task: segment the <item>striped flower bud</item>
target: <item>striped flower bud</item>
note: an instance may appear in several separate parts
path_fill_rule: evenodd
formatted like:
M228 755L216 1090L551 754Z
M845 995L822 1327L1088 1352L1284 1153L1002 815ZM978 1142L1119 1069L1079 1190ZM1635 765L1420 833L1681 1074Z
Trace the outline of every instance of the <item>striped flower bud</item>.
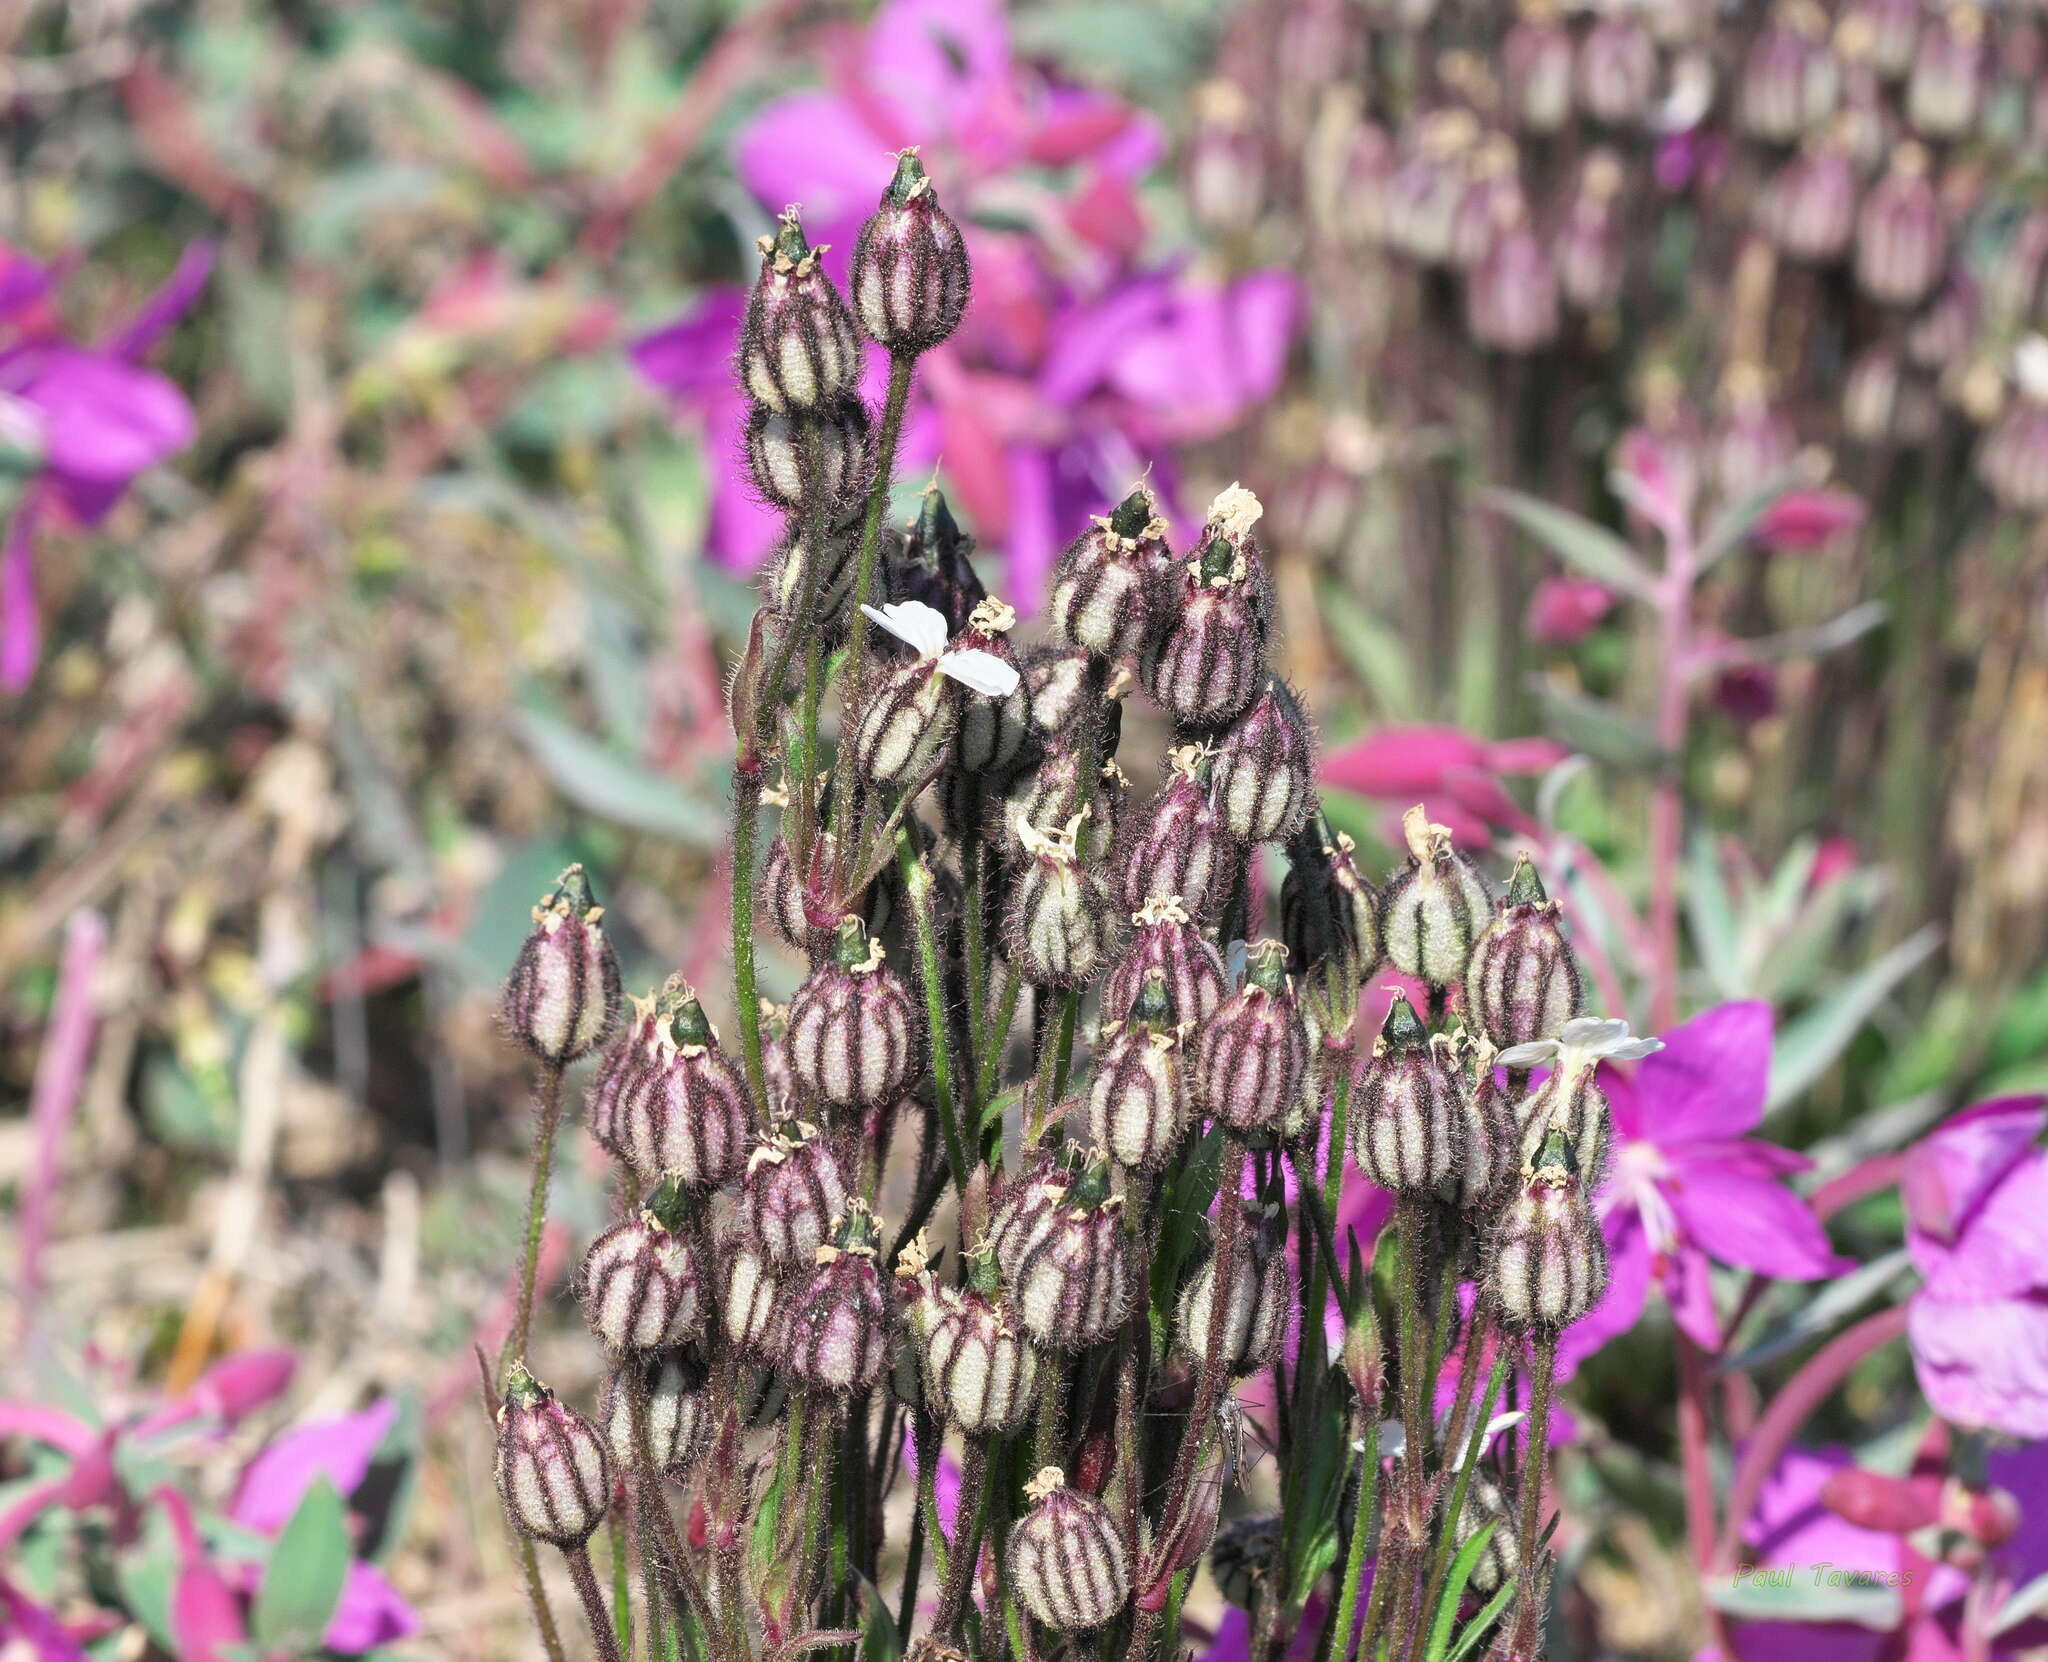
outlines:
M1027 983L1035 987L1079 987L1092 978L1113 947L1113 919L1096 870L1081 861L1076 844L1086 816L1076 816L1060 831L1047 834L1021 821L1015 831L1027 859L1013 886L1003 925L1005 954Z
M865 494L870 425L866 407L857 396L847 396L808 411L781 413L757 406L748 421L745 436L746 458L753 483L765 502L787 513L801 512L806 506L807 445L814 447L819 474L817 484L826 502L840 506Z
M686 1215L682 1187L672 1178L665 1178L639 1214L600 1233L589 1248L579 1275L579 1293L591 1331L612 1355L668 1349L696 1338L706 1323L706 1297L700 1270L682 1227Z
M1274 605L1271 582L1250 531L1264 510L1255 495L1234 484L1213 502L1195 552L1165 591L1169 598L1164 626L1145 654L1143 672L1147 690L1179 725L1212 728L1236 717L1254 697L1266 667L1266 646Z
M1463 1091L1449 1040L1432 1035L1398 988L1380 1032L1367 1056L1361 1060L1354 1082L1353 1153L1358 1165L1375 1183L1394 1191L1432 1190L1449 1178L1457 1166L1456 1130Z
M757 1145L749 1159L734 1213L741 1227L773 1265L807 1265L830 1234L834 1221L847 1213L849 1199L841 1168L828 1140L806 1125L792 1124Z
M1914 51L1906 89L1905 112L1908 123L1920 138L1951 141L1966 136L1977 124L1986 86L1986 27L1983 13L1973 4L1954 4L1931 10Z
M1853 0L1843 8L1836 34L1846 56L1852 41L1857 55L1876 75L1893 80L1904 76L1911 67L1918 42L1923 12L1922 0Z
M1297 1105L1308 1058L1308 1039L1299 1005L1284 970L1286 950L1277 940L1257 942L1250 950L1246 980L1198 1030L1195 1097L1203 1112L1242 1133L1272 1133Z
M1503 38L1501 84L1515 122L1526 132L1545 136L1559 131L1571 117L1574 42L1553 0L1522 0L1519 19Z
M1146 900L1132 915L1133 931L1126 949L1102 988L1101 1005L1106 1012L1129 1011L1139 998L1149 973L1155 969L1161 973L1171 1009L1194 1023L1204 1021L1225 998L1224 963L1216 947L1197 929L1178 896Z
M938 345L956 330L969 298L972 272L959 226L938 206L936 195L914 148L899 153L895 173L875 212L864 224L855 243L849 285L855 312L866 335L893 353L918 354Z
M1281 890L1281 936L1290 964L1306 977L1329 962L1360 982L1380 963L1380 896L1357 869L1355 841L1346 833L1334 832L1318 809L1288 842L1289 869Z
M1167 783L1145 808L1132 816L1112 856L1125 907L1134 913L1152 900L1176 899L1196 922L1210 922L1223 911L1235 876L1238 848L1212 802L1210 788L1211 754L1201 746L1188 745L1169 753Z
M1261 1208L1240 1201L1244 1213L1225 1305L1221 1357L1234 1375L1245 1376L1270 1365L1283 1339L1292 1296L1285 1249L1286 1229L1284 1214L1276 1207ZM1213 1250L1182 1288L1176 1305L1175 1338L1183 1354L1199 1365L1209 1356L1212 1320L1216 1313L1217 1267Z
M1473 152L1480 137L1478 123L1470 110L1455 108L1430 112L1410 123L1404 132L1401 156L1387 186L1383 231L1391 246L1421 264L1436 267L1449 261L1454 227L1466 195Z
M1007 779L1030 736L1029 700L1020 674L1019 683L1001 698L983 697L964 700L954 743L954 765L960 772L981 781ZM980 649L1007 664L1014 664L1014 650L1007 637L1017 621L1014 608L991 596L978 602L969 614L962 644Z
M1617 11L1599 17L1581 40L1577 68L1577 83L1580 106L1593 120L1609 126L1631 126L1643 118L1656 91L1658 64L1655 44L1639 19Z
M1056 565L1051 579L1050 622L1062 637L1107 659L1137 660L1150 636L1160 587L1171 568L1171 553L1166 541L1167 525L1150 488L1140 483L1108 517L1095 516L1090 528L1068 545Z
M1506 1048L1495 1058L1498 1065L1516 1072L1548 1065L1551 1072L1517 1109L1521 1158L1525 1168L1533 1166L1548 1134L1560 1131L1572 1144L1575 1173L1595 1193L1604 1181L1611 1136L1608 1103L1597 1076L1601 1061L1636 1061L1663 1048L1661 1040L1631 1037L1625 1020L1581 1017L1564 1024L1556 1037Z
M1525 207L1518 198L1497 206L1465 283L1465 327L1474 344L1488 350L1511 354L1531 354L1556 341L1560 326L1557 278L1547 243L1536 235Z
M1079 1632L1104 1625L1126 1605L1131 1593L1131 1562L1124 1536L1102 1501L1066 1486L1062 1470L1047 1466L1024 1488L1032 1508L1010 1533L1006 1563L1010 1584L1034 1619L1057 1632Z
M1905 143L1894 151L1888 172L1868 191L1858 217L1854 274L1864 291L1879 302L1902 307L1917 305L1932 292L1947 263L1948 239L1943 213L1929 174L1926 153L1917 144Z
M1245 842L1284 840L1301 826L1313 803L1314 739L1298 700L1278 677L1268 676L1263 690L1222 735L1217 744L1212 776L1212 794L1220 817L1231 835Z
M743 325L739 354L741 384L753 401L777 413L816 409L855 391L864 365L852 314L820 264L821 249L812 249L804 237L795 207L781 214L776 234L758 239L762 262Z
M1503 1048L1557 1035L1583 1008L1583 990L1578 968L1559 920L1559 903L1550 900L1527 855L1518 858L1506 895L1496 904L1494 917L1477 939L1463 980L1467 1014L1496 1046Z
M883 672L863 695L854 731L854 757L864 779L879 788L914 786L928 775L952 738L959 715L961 687L996 699L1007 699L1020 683L1017 668L982 648L963 645L950 648L947 620L935 609L915 601L862 608L872 622L916 650L914 661Z
M1409 853L1407 867L1390 878L1382 894L1381 933L1385 954L1397 969L1437 986L1454 985L1466 971L1474 941L1491 916L1491 904L1483 881L1471 861L1454 849L1448 828L1429 823L1421 806L1408 810L1402 822Z
M1808 144L1771 178L1758 200L1758 223L1772 241L1790 257L1810 264L1827 264L1839 259L1848 246L1855 227L1860 187L1854 164L1845 148L1830 135Z
M597 1528L610 1504L614 1477L604 1441L591 1421L562 1404L519 1363L513 1365L499 1414L494 1474L501 1500L514 1526L525 1536L567 1549L579 1548Z
M600 1421L614 1465L623 1471L640 1467L634 1408L635 1391L644 1392L646 1431L653 1468L668 1478L683 1475L708 1447L710 1427L703 1367L683 1351L629 1358L621 1362L607 1378L601 1398Z
M1484 1211L1504 1193L1521 1166L1522 1153L1514 1101L1497 1076L1495 1047L1482 1036L1466 1029L1459 1035L1455 1051L1463 1084L1460 1100L1456 1203L1468 1212Z
M1474 1472L1467 1491L1465 1507L1456 1524L1455 1550L1462 1551L1484 1525L1491 1523L1495 1526L1472 1570L1466 1589L1481 1599L1489 1598L1519 1572L1519 1539L1515 1515L1497 1483L1483 1471Z
M1181 1140L1190 1120L1188 1027L1176 1023L1177 1008L1170 996L1163 970L1148 971L1127 1018L1104 1023L1098 1041L1087 1099L1089 1136L1126 1169L1155 1171L1164 1166Z
M863 1202L855 1199L830 1244L816 1248L815 1263L808 1276L792 1282L783 1362L795 1379L810 1388L845 1393L868 1389L879 1379L888 1348L888 1306L876 1256L877 1226Z
M1567 305L1588 313L1602 312L1618 303L1627 271L1628 239L1621 198L1624 178L1621 162L1613 151L1602 148L1589 154L1551 250L1560 294Z
M1001 1296L1000 1277L991 1248L984 1246L969 1251L967 1287L940 1286L928 1267L922 1242L915 1242L901 1255L896 1272L901 1283L906 1320L917 1345L927 1404L935 1417L973 1439L1020 1431L1033 1415L1039 1363L1036 1351L1016 1327Z
M773 1365L779 1364L785 1351L786 1329L784 1302L777 1278L783 1274L761 1249L748 1241L738 1245L726 1262L725 1331L727 1339L748 1359ZM788 1273L791 1278L802 1272L793 1268Z
M1128 1315L1135 1290L1130 1244L1121 1215L1121 1197L1111 1194L1109 1161L1098 1156L1077 1172L1067 1161L1047 1160L1004 1195L993 1216L990 1238L1003 1281L1025 1332L1042 1346L1061 1351L1082 1350L1109 1337Z
M793 947L808 952L828 942L838 919L846 909L837 903L835 879L838 845L836 834L821 828L814 832L809 862L802 870L797 869L785 834L779 834L771 843L764 863L759 888L760 907L780 937Z
M503 993L502 1014L508 1030L547 1065L561 1068L594 1050L615 1030L621 1002L619 969L611 946L600 923L604 910L595 904L585 869L577 864L569 866L532 912L534 927L521 948Z
M1746 136L1769 143L1792 143L1824 122L1834 109L1840 91L1841 69L1827 39L1828 19L1814 0L1786 0L1755 37L1737 85L1736 122Z
M857 532L841 524L829 527L819 539L798 525L776 544L769 558L765 593L781 626L817 630L836 637L846 626L857 569ZM813 558L817 549L822 549L822 558Z
M1091 851L1110 847L1123 818L1122 810L1128 793L1128 779L1113 760L1103 762L1084 792L1083 770L1090 758L1101 753L1102 746L1078 728L1035 745L1035 764L1017 775L1005 799L1006 833L999 840L1007 857L1014 861L1028 857L1018 834L1019 823L1037 827L1064 824L1086 811L1087 845Z
M1562 1328L1582 1318L1601 1300L1608 1278L1608 1260L1601 1232L1578 1171L1570 1140L1562 1130L1547 1133L1530 1172L1496 1224L1491 1246L1490 1284L1504 1323L1512 1328Z
M971 559L976 543L959 525L935 479L922 491L918 514L908 525L907 535L888 544L878 568L880 590L901 600L921 602L940 612L954 633L968 628L973 611L988 595Z
M589 1103L590 1130L603 1147L650 1179L665 1173L694 1188L718 1188L737 1174L753 1134L753 1112L745 1081L735 1063L720 1048L717 1035L689 984L673 977L651 1001L635 1001L635 1017L620 1048L626 1052L614 1089L602 1074Z
M883 942L869 936L859 917L847 916L840 925L832 961L814 970L799 988L791 1004L789 1040L792 1070L799 1087L836 1108L875 1108L894 1102L913 1080L920 1063L921 1015L902 979L885 967Z

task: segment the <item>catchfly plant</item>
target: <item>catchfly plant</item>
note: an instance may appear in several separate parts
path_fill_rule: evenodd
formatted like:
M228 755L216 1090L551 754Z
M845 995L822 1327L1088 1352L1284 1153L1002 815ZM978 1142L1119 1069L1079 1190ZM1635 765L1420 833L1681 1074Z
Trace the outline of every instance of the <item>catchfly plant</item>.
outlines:
M1614 1139L1602 1070L1659 1048L1588 1011L1564 916L1528 863L1491 875L1418 807L1405 820L1406 862L1376 888L1317 797L1314 718L1273 659L1278 609L1254 490L1231 483L1182 549L1143 481L1074 530L1030 637L980 582L968 537L934 486L902 528L886 512L917 362L960 323L972 279L965 238L915 154L904 153L855 247L849 305L789 209L766 238L737 363L750 470L785 524L729 694L734 736L732 1039L679 976L622 1009L619 972L590 873L572 867L539 904L504 997L505 1022L537 1064L539 1111L523 1304L492 1384L501 1489L545 1645L563 1654L542 1564L562 1553L601 1654L735 1661L824 1650L932 1658L1179 1657L1188 1589L1206 1558L1243 1603L1261 1657L1308 1635L1333 1659L1537 1651L1551 1580L1546 1424L1560 1336L1598 1306L1612 1274L1598 1202ZM609 1379L591 1404L562 1401L527 1368L534 1276L569 1068L589 1055L588 1127L617 1165L617 1209L587 1246L577 1291ZM1253 1405L1273 1415L1280 1517L1234 1518ZM1391 1194L1392 1228L1362 1241L1342 1192L1348 1166ZM890 363L881 408L864 407L853 366L871 348ZM1377 976L1406 976L1370 1039L1354 1029ZM615 1563L609 1599L591 1563L602 1530ZM1510 1371L1529 1395L1500 1413ZM1267 851L1287 866L1270 904Z

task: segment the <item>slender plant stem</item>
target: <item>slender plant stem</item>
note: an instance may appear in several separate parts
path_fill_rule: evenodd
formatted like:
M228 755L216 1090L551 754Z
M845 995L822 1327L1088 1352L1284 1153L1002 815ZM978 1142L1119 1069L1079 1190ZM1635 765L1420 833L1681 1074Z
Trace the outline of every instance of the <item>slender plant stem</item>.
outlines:
M513 1324L495 1370L498 1390L502 1394L506 1371L511 1362L525 1358L530 1337L540 1246L544 1232L555 1142L562 1110L565 1069L557 1063L542 1067L538 1098L538 1130L534 1149L519 1300Z
M742 769L735 772L731 904L734 948L735 996L745 1074L756 1114L764 1124L772 1113L766 1081L757 974L754 881L760 807L760 781Z
M951 1561L932 1631L944 1645L956 1644L979 1552L988 1452L986 1438L970 1437L966 1442L957 1507L955 1536L950 1553Z
M1401 1459L1407 1525L1421 1528L1426 1508L1423 1470L1429 1439L1426 1412L1421 1297L1425 1197L1404 1192L1396 1201L1396 1225L1401 1257L1398 1291L1400 1301L1399 1334L1405 1444Z
M642 1568L650 1658L659 1657L664 1624L659 1579L659 1548L655 1536L654 1513L665 1510L661 1473L654 1460L649 1425L650 1401L645 1370L636 1357L626 1363L634 1460L633 1481L635 1530ZM631 1639L622 1636L622 1642L631 1650ZM675 1613L679 1620L682 1613L680 1605Z
M1531 1405L1526 1423L1528 1452L1521 1474L1520 1535L1518 1561L1521 1582L1516 1632L1532 1640L1540 1620L1540 1606L1546 1582L1537 1565L1537 1547L1541 1530L1545 1481L1548 1462L1548 1411L1554 1384L1558 1329L1546 1326L1537 1331L1531 1378Z
M984 1045L989 998L984 879L985 855L981 833L982 789L979 778L968 780L967 826L963 836L960 853L964 898L964 950L967 985L965 990L971 1079L978 1076L979 1063Z
M870 622L863 608L871 598L881 524L893 481L896 455L915 364L915 354L900 352L891 355L889 378L874 454L874 471L864 512L851 603L847 657L841 673L842 703L859 688L866 653ZM842 888L852 860L855 826L851 744L842 743L835 764L834 813L842 817L837 852L838 872Z
M1039 1373L1039 1399L1036 1417L1033 1450L1034 1467L1041 1469L1049 1465L1061 1465L1062 1424L1065 1410L1066 1370L1056 1352L1043 1357Z
M536 1546L532 1539L521 1534L518 1538L518 1553L529 1602L548 1662L566 1662L566 1653L541 1574Z
M586 1546L579 1545L563 1550L576 1588L581 1599L601 1662L623 1662L617 1637L613 1630Z
M626 1526L619 1508L615 1507L607 1518L607 1536L611 1566L611 1598L614 1628L623 1651L630 1657L634 1651L634 1634L631 1603L630 1553L628 1547ZM648 1636L650 1658L659 1658L653 1601L650 1597Z
M994 1017L985 1030L986 1048L981 1061L974 1102L976 1124L994 1092L1010 1029L1014 1022L1022 984L1020 974L1014 965L1006 970L1002 991Z
M910 1529L906 1550L906 1558L896 1616L896 1626L899 1637L908 1638L917 1609L917 1597L922 1577L926 1525L923 1509L913 1505L910 1521Z
M947 1160L955 1187L964 1193L969 1169L958 1124L952 1081L951 1039L937 935L934 901L935 881L928 865L915 854L907 829L898 832L898 861L909 904L925 1001L936 1111L944 1141Z
M1348 1662L1357 1621L1357 1607L1367 1542L1376 1505L1379 1470L1379 1420L1377 1404L1360 1404L1365 1424L1362 1457L1358 1474L1359 1489L1339 1587L1331 1639L1323 1653L1334 1662Z
M1421 1620L1429 1622L1451 1564L1458 1528L1473 1471L1482 1453L1486 1424L1512 1365L1512 1347L1500 1345L1485 1388L1464 1441L1463 1453L1446 1506L1431 1561L1420 1608ZM1468 1350L1465 1374L1476 1380L1476 1357ZM1454 1418L1451 1447L1455 1445L1461 1426ZM1469 1401L1461 1378L1461 1404Z
M1715 1490L1709 1450L1709 1380L1705 1355L1681 1329L1674 1329L1678 1382L1676 1415L1681 1453L1689 1541L1696 1570L1704 1576L1712 1561L1716 1539ZM1719 1653L1730 1656L1726 1620L1710 1599L1703 1602L1711 1646Z

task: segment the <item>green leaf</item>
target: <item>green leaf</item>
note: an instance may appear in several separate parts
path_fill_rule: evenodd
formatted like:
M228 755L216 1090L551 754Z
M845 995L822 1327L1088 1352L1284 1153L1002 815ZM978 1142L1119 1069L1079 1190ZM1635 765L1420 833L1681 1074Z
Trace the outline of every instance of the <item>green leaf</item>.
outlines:
M178 1647L172 1625L172 1603L179 1567L177 1544L165 1528L154 1532L159 1538L148 1544L125 1551L116 1559L115 1576L124 1608L145 1630L166 1655L174 1655Z
M1320 591L1322 617L1339 652L1363 684L1380 713L1389 721L1411 721L1417 716L1416 689L1419 685L1408 639L1335 584L1325 584Z
M1568 565L1612 589L1644 601L1655 601L1658 579L1625 542L1603 526L1533 497L1500 488L1484 491L1483 499L1541 542Z
M254 1606L252 1629L264 1650L299 1653L317 1648L338 1606L352 1554L343 1500L331 1481L323 1476L310 1487L273 1547Z
M1540 677L1532 683L1548 730L1569 747L1608 765L1639 772L1654 771L1666 763L1665 753L1652 734L1613 705L1569 690Z
M724 815L707 800L639 762L607 748L603 741L530 704L517 713L517 727L542 768L569 799L587 811L620 824L702 848L716 847L725 832Z
M1517 1588L1519 1577L1508 1579L1467 1625L1443 1662L1464 1662L1482 1643L1490 1630L1508 1608Z
M1716 1609L1737 1619L1826 1623L1847 1622L1882 1633L1894 1631L1900 1619L1901 1597L1898 1588L1855 1584L1827 1586L1828 1565L1796 1567L1759 1566L1763 1573L1784 1578L1765 1581L1756 1573L1737 1578L1715 1577L1708 1583L1707 1596Z
M1723 999L1739 999L1746 993L1737 921L1713 841L1708 834L1695 835L1689 847L1684 898L1692 937L1706 971Z
M854 1573L862 1614L861 1626L863 1635L861 1650L862 1662L898 1662L904 1651L902 1638L887 1602L872 1582L856 1568Z
M1911 1265L1906 1248L1900 1247L1825 1284L1787 1321L1772 1329L1738 1355L1721 1363L1715 1371L1722 1375L1742 1372L1762 1366L1822 1335L1886 1287Z
M1695 570L1703 574L1742 545L1762 515L1798 482L1797 471L1787 470L1768 481L1745 498L1730 505L1717 515L1700 543L1695 562Z
M1443 1662L1449 1648L1451 1631L1467 1585L1499 1524L1499 1519L1492 1519L1483 1524L1461 1547L1453 1560L1433 1615L1425 1655L1425 1662ZM1454 1520L1446 1523L1446 1528L1455 1528Z
M1284 1560L1290 1567L1290 1602L1299 1606L1338 1557L1340 1545L1340 1517L1346 1469L1345 1405L1349 1389L1338 1370L1327 1370L1311 1425L1297 1427L1296 1458L1290 1462L1296 1486L1282 1507Z
M1925 927L1870 964L1778 1030L1765 1112L1774 1112L1799 1096L1828 1070L1870 1016L1893 990L1936 949L1941 938L1939 928Z

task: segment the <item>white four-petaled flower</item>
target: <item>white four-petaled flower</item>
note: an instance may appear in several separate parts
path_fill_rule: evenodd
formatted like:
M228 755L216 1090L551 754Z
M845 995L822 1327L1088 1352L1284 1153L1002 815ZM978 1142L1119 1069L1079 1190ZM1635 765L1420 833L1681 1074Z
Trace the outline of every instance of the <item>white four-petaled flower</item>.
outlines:
M875 606L863 605L862 610L872 621L917 650L920 660L934 663L938 671L965 686L990 697L1004 698L1017 689L1020 678L1015 666L980 648L948 649L949 632L945 617L935 608L915 600Z

